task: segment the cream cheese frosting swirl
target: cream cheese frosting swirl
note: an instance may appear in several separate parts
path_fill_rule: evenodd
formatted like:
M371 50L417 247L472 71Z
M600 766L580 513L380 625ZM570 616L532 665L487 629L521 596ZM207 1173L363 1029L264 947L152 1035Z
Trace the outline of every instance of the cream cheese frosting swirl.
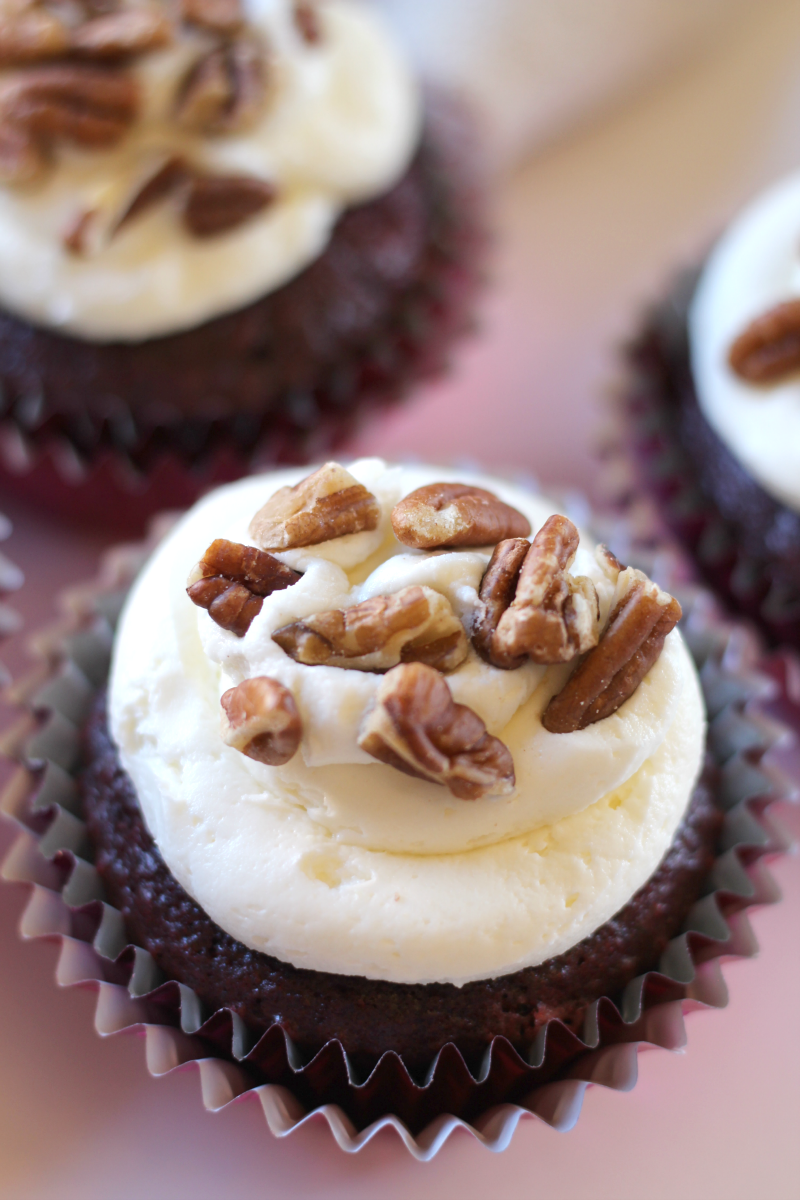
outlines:
M773 498L800 513L800 378L797 374L767 387L749 383L735 373L727 359L732 344L754 319L783 302L800 298L800 171L779 182L747 207L719 240L707 260L690 310L689 327L692 368L698 402L703 415L732 454Z
M491 549L413 552L395 540L389 519L393 506L413 489L457 475L440 469L388 466L379 460L361 460L348 469L380 502L379 528L276 556L303 574L298 583L269 597L242 639L221 628L185 597L186 576L214 536L247 543L250 517L278 487L300 480L302 469L246 479L212 493L184 518L156 552L134 588L120 624L110 685L111 728L148 825L172 873L218 924L249 946L300 966L399 982L468 981L534 965L570 947L613 915L658 866L685 809L699 768L704 734L703 710L694 670L678 632L668 635L662 655L632 697L611 717L571 734L551 734L541 726L541 712L570 670L528 663L514 671L499 671L473 652L446 678L455 700L472 708L511 750L517 774L513 794L464 803L442 788L374 761L357 745L358 726L381 681L378 673L296 663L277 646L270 634L291 621L420 583L443 594L469 628ZM298 754L281 768L256 762L223 743L219 733L220 697L231 685L265 674L292 690L305 730ZM555 509L545 500L509 485L460 472L458 480L487 488L526 515L536 531ZM595 559L592 546L581 544L573 570L594 579L605 619L614 588Z
M324 250L336 220L345 207L378 195L392 186L408 166L420 134L420 102L414 80L377 16L357 0L327 0L319 11L324 33L318 43L307 44L294 23L290 0L246 0L247 18L269 47L269 99L256 125L241 133L209 138L183 130L172 119L176 86L203 44L199 34L143 56L130 68L141 85L144 111L117 146L99 151L60 146L56 164L40 184L0 188L0 304L34 322L94 341L136 341L182 330L252 302L295 276ZM263 212L224 234L199 240L181 227L169 203L154 205L85 257L65 252L63 234L80 210L119 216L143 182L143 170L170 155L185 157L196 167L217 174L243 174L275 185L276 199Z

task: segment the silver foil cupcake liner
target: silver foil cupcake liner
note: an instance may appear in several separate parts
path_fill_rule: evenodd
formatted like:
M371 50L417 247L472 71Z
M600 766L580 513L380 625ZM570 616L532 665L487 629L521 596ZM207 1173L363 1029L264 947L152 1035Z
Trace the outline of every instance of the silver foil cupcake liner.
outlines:
M649 1045L675 1050L685 1045L684 1013L698 1006L722 1007L728 1001L721 960L755 954L757 947L746 909L779 898L763 859L787 847L768 819L769 804L795 795L796 785L781 763L791 740L788 721L800 722L800 693L791 693L792 663L777 656L764 665L758 640L745 628L722 620L709 594L697 588L678 588L685 613L682 629L698 666L710 715L709 748L719 768L716 799L724 814L719 851L704 894L690 911L682 932L669 943L656 969L631 981L618 998L603 997L589 1007L580 1038L555 1019L547 1024L524 1056L501 1037L493 1040L476 1075L453 1045L443 1046L423 1079L412 1078L397 1054L386 1053L366 1079L359 1078L340 1042L329 1042L306 1063L279 1025L256 1041L239 1017L224 1009L208 1014L191 988L163 978L150 953L128 941L120 913L104 900L103 885L93 866L75 776L80 765L81 731L97 689L105 683L116 620L133 577L170 520L165 518L145 543L117 548L106 556L99 578L62 596L62 618L31 640L38 664L9 690L22 714L0 740L0 749L19 764L0 801L0 809L20 830L1 870L4 880L27 886L31 894L21 921L22 937L59 940L58 984L94 989L96 995L95 1028L103 1036L135 1028L144 1034L147 1065L153 1076L191 1065L198 1070L204 1107L212 1111L249 1097L260 1102L269 1130L280 1138L310 1120L324 1119L341 1149L355 1153L386 1125L394 1129L415 1159L430 1160L456 1127L464 1127L492 1151L506 1148L521 1117L531 1114L558 1130L569 1130L578 1119L586 1087L593 1084L625 1091L636 1085L638 1048ZM654 564L673 576L669 557ZM621 527L614 526L616 547L623 551Z

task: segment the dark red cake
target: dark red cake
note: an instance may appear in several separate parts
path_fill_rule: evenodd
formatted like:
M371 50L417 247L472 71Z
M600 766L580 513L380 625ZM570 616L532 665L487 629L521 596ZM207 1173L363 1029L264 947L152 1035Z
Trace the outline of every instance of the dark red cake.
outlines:
M698 274L682 276L666 299L652 309L628 351L629 375L623 398L633 433L633 446L641 481L656 499L665 521L690 551L702 575L732 607L756 621L772 643L800 647L800 515L770 496L738 462L708 423L699 407L690 364L687 317Z
M167 977L190 985L211 1012L226 1007L239 1015L256 1035L278 1023L309 1059L330 1039L339 1039L358 1070L368 1072L385 1051L396 1051L413 1074L424 1074L443 1045L454 1043L474 1070L494 1037L504 1037L525 1057L539 1030L553 1018L579 1033L588 1006L602 996L617 997L631 979L655 967L668 941L677 933L701 891L714 859L720 816L714 804L711 772L699 783L669 851L658 870L617 915L565 954L511 975L456 987L449 984L399 984L300 969L242 945L212 922L171 875L144 824L133 787L122 768L107 729L104 696L100 698L86 730L87 765L81 783L86 820L95 851L95 862L111 902L122 912L130 939L148 950Z

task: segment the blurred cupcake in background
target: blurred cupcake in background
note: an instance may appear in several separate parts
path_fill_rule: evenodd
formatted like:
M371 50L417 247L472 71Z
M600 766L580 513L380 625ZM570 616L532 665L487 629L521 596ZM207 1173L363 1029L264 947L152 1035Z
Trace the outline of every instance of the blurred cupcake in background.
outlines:
M377 16L355 0L292 4L287 0L183 0L177 5L129 0L4 0L0 13L0 470L6 487L69 514L134 530L156 508L188 502L210 482L243 474L254 464L302 461L341 441L365 407L395 398L445 365L451 343L469 324L483 245L468 134L451 108L435 97L425 100Z
M719 240L700 271L684 276L649 316L629 355L634 369L624 396L635 433L635 449L642 480L658 501L663 516L692 553L701 572L735 610L756 620L771 642L800 647L800 171L775 185L746 208Z

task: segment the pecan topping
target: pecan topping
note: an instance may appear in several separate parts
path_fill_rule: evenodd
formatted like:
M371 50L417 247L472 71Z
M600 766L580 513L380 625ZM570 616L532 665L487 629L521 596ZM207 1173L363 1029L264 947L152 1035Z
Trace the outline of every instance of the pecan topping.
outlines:
M262 210L275 200L276 189L270 182L243 175L196 175L191 182L183 214L184 225L192 235L199 238L214 236L231 230Z
M9 5L4 5L0 13L0 65L20 65L62 55L68 51L70 43L70 32L66 25L53 14L42 8L28 7L15 10Z
M376 498L348 472L336 462L329 462L294 486L279 489L253 517L249 530L252 539L265 549L284 550L318 544L342 536L376 529L380 518L380 509Z
M510 795L515 785L514 765L509 749L498 739L488 734L484 723L474 711L453 701L448 685L441 674L423 663L401 664L387 673L378 690L374 706L366 715L361 728L359 744L367 753L405 773L445 785L459 799L470 800L489 795Z
M584 728L613 714L636 690L660 654L666 637L681 618L681 605L638 570L628 568L621 573L617 582L617 601L600 641L575 670L562 690L550 700L542 719L544 727L554 733L565 733Z
M260 612L264 597L297 583L301 576L262 550L217 538L207 549L202 559L191 572L188 581L187 592L191 600L200 607L205 608L217 624L241 637L246 633L256 615Z
M41 146L61 138L85 146L109 146L120 139L134 120L138 109L139 93L135 80L127 73L83 64L68 64L34 68L22 74L5 89L0 106L0 121L22 130Z
M290 690L273 678L263 676L248 679L225 692L221 698L222 716L222 735L225 742L254 760L276 766L288 762L297 751L302 737L302 722L293 696Z
M752 383L763 384L775 383L800 370L800 300L792 300L778 305L754 320L733 342L728 355L730 367L742 378Z
M213 49L191 68L179 90L176 112L177 121L188 129L209 134L225 134L244 129L253 124L262 110L266 94L266 63L262 47L251 39L241 39Z
M217 34L230 34L237 31L244 22L244 14L240 0L181 0L181 13L184 20Z
M505 542L496 547L481 586L480 597L484 605L484 612L474 631L474 643L481 657L506 670L519 666L526 656L540 664L567 663L596 644L598 638L599 608L596 590L589 577L574 577L569 573L579 542L578 530L565 516L553 515L539 530L529 548L523 555L524 541Z
M396 537L404 544L416 548L429 550L439 548L488 545L512 537L526 537L530 532L530 524L523 515L487 490L459 483L435 483L420 488L406 496L393 510L391 520Z
M145 53L168 44L172 40L173 32L172 26L166 15L155 8L132 8L98 16L81 24L72 33L69 50L80 56L96 59L125 57Z
M159 169L150 175L134 196L116 223L115 232L122 228L161 200L165 199L188 181L190 177L190 170L185 161L178 156L172 156L166 160Z
M495 548L482 581L479 594L483 606L473 628L472 641L481 658L493 665L505 669L514 669L526 662L527 654L512 655L502 651L494 643L495 634L501 617L513 602L521 569L530 548L529 540L522 538L502 540Z
M309 665L326 665L384 672L402 662L424 662L441 671L452 670L464 660L468 651L467 635L446 598L428 587L410 586L393 595L374 597L347 609L323 612L285 626L273 634L273 640L296 661Z
M68 252L79 257L87 253L89 246L90 235L97 216L97 209L86 209L80 211L69 224L62 235L62 243Z
M293 13L295 24L303 39L309 44L318 44L322 39L322 33L320 16L317 5L311 2L301 0L294 4Z

